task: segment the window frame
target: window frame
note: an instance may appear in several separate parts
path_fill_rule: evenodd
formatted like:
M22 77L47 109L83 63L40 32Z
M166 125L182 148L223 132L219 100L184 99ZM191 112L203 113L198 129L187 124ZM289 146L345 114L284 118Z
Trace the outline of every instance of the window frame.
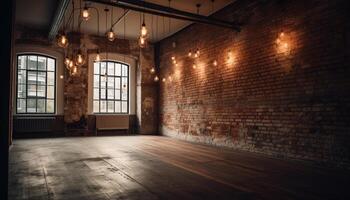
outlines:
M16 115L26 115L30 116L31 115L35 116L50 115L55 115L57 111L57 104L56 106L57 100L57 58L54 57L46 54L37 53L33 52L27 52L23 53L17 53L16 56L16 78L15 105L15 111ZM36 72L36 73L40 72L44 72L46 73L45 80L45 85L41 85L41 86L45 86L45 96L43 97L38 98L37 96L32 99L36 99L36 111L34 112L28 112L27 110L28 104L27 106L28 92L28 71ZM18 81L18 76L19 70L25 70L26 74L25 76L26 78L25 86L26 94L25 98L22 98L18 97L18 86L20 85ZM38 99L42 99L45 100L45 111L47 110L47 100L53 100L53 106L54 104L53 112L42 112L38 112L37 101ZM37 58L37 66L35 70L31 69L28 69L28 62L29 56L36 56ZM38 57L45 57L46 59L46 70L39 70L38 67ZM21 99L25 99L26 103L25 110L25 112L18 112L18 100ZM26 69L19 69L18 65L19 63L19 57L22 56L26 56ZM48 86L53 86L54 88L54 94L52 99L47 97L47 91ZM48 72L54 72L54 84L52 85L48 85ZM48 58L52 59L54 62L54 71L48 71ZM37 82L38 80L38 76L37 74L36 87L38 87L39 86ZM38 92L37 90L39 89L36 89L36 96Z
M130 107L129 109L130 103L130 64L116 60L112 60L108 59L109 60L102 60L97 62L93 60L92 67L92 113L95 115L129 115L130 113ZM114 97L111 101L115 102L114 103L114 112L108 112L108 77L113 77L114 81L114 86L113 90L115 91L116 90L115 85L115 79L118 78L120 79L120 99L116 99L115 97L115 93L114 92ZM101 100L101 77L103 76L101 73L101 63L106 63L106 73L105 78L106 76L105 91L105 98ZM127 78L127 100L122 100L122 78L126 78L125 77ZM114 65L114 75L108 75L108 63L113 63ZM115 75L116 74L115 69L116 69L115 64L120 64L121 69L120 76ZM106 112L101 112L101 101L106 101ZM95 100L99 102L99 112L95 112L94 109L94 104ZM116 108L115 109L115 104L116 100L120 102L120 112L115 112ZM126 102L127 104L127 108L126 112L122 112L122 102ZM99 73L95 74L95 63L99 63ZM127 76L123 76L122 71L123 73L123 65L127 67ZM99 90L98 96L100 98L96 99L94 97L95 93L94 92L95 88ZM95 75L99 76L98 83L98 88L95 87Z

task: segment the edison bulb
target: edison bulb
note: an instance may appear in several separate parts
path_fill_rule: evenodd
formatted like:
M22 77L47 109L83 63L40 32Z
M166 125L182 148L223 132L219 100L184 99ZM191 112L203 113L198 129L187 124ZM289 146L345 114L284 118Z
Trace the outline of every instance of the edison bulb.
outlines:
M150 70L150 73L153 73L151 74L155 73L155 68L153 66Z
M82 18L86 21L89 19L90 15L89 10L88 12L88 8L89 7L85 6L82 12Z
M188 53L188 57L191 57L192 55L191 49Z
M148 31L147 30L145 23L143 23L141 29L141 36L144 37L146 36Z
M96 55L95 61L98 62L101 60L100 55L98 52Z
M85 61L84 58L84 56L80 53L82 52L79 52L76 57L76 64L79 66L83 65Z
M174 60L175 60L175 56L172 56L171 59Z
M214 60L213 63L214 66L218 66L216 65L218 64L216 60Z
M176 60L173 60L172 62L173 64L177 64Z
M115 34L112 29L112 27L106 34L108 40L112 42L113 41L115 40Z
M65 65L69 65L70 64L70 60L69 57L65 57L65 60L64 61Z
M195 69L197 68L196 64L193 64L192 68Z
M66 35L64 34L62 34L58 36L57 41L58 46L63 47L61 48L65 48L67 47L69 43L68 44L68 39Z
M158 82L159 80L158 76L155 76L154 79L155 82Z
M68 66L70 68L72 68L74 65L74 63L71 59Z
M166 82L166 79L164 78L163 77L162 82Z

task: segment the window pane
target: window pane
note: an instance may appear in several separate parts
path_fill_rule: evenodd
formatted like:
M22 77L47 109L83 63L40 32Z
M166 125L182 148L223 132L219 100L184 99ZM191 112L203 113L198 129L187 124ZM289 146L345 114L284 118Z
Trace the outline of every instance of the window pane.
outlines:
M108 89L107 92L108 99L114 99L114 89Z
M40 97L45 97L46 95L46 90L45 92L46 86L37 86L37 96Z
M17 91L18 89L17 93L17 97L20 98L26 98L26 85L18 85Z
M37 56L28 56L28 69L35 70L37 70Z
M48 63L47 70L50 71L55 71L55 60L51 58L48 58Z
M28 56L18 56L18 61L17 66L18 64L18 69L26 69L26 57Z
M20 113L25 113L26 111L26 100L24 99L17 99L17 112Z
M122 78L122 100L127 100L128 98L128 91L127 78Z
M117 76L121 76L121 64L119 63L115 63L115 75Z
M109 88L115 89L114 88L114 78L112 77L108 77L107 86Z
M46 70L46 58L44 57L38 56L38 70Z
M94 101L93 104L93 112L99 112L99 101Z
M36 99L27 99L27 112L31 113L35 113L36 111Z
M114 111L114 101L108 101L108 111L109 113L113 113Z
M55 67L56 63L55 59L49 58L43 55L22 55L18 56L17 65L17 105L17 113L54 113L55 107Z
M105 75L106 73L106 63L105 62L101 62L100 65L101 65L101 69L100 73L101 75Z
M120 89L120 78L115 78L115 89Z
M47 98L53 99L55 94L55 91L54 86L47 86Z
M18 81L17 79L18 83L19 84L26 84L26 71L24 70L19 70L18 73Z
M28 77L27 84L37 84L37 72L35 71L28 71Z
M99 74L99 66L100 62L95 62L94 65L94 74Z
M38 99L37 102L37 112L40 113L45 113L45 107L46 109L45 103L45 99Z
M115 99L121 100L120 99L120 90L115 90Z
M119 113L118 112L120 113L121 111L121 102L119 101L115 101L115 112Z
M53 113L54 111L54 100L46 100L46 107L47 111L45 112L49 113Z
M94 75L94 87L98 88L99 86L99 75Z
M106 101L100 101L100 112L107 112L107 108Z
M125 113L127 112L127 102L126 101L122 101L122 112Z
M31 97L36 97L36 93L37 87L36 85L28 85L28 96Z
M38 85L46 85L46 72L38 72L38 78L37 76Z
M100 76L100 87L102 88L106 88L106 77L104 76Z
M106 89L100 89L100 99L106 99Z
M122 65L122 76L128 76L128 66L124 65Z
M114 63L110 62L109 61L107 65L108 67L108 73L106 74L110 75L114 75Z
M93 98L93 99L97 99L98 101L99 97L99 89L94 89Z
M47 84L50 85L54 85L55 81L54 72L47 72Z

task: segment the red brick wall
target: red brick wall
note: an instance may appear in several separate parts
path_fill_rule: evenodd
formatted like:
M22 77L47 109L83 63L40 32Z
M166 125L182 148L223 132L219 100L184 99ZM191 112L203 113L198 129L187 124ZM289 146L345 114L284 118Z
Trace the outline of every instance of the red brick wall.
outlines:
M160 129L162 134L193 141L229 147L272 155L278 157L293 158L348 165L350 161L350 104L349 36L350 22L348 12L350 7L346 1L311 1L238 1L215 14L216 17L228 20L236 19L243 23L242 31L238 33L227 29L206 25L195 24L160 42L160 70L161 78L167 78L166 82L160 82ZM200 57L196 59L187 57L188 50L200 48ZM171 56L175 56L178 64L176 67L171 61ZM281 32L285 33L278 44L277 40ZM211 65L214 59L218 60L218 66ZM197 65L197 69L192 68L193 62ZM176 42L176 48L172 47L172 42Z

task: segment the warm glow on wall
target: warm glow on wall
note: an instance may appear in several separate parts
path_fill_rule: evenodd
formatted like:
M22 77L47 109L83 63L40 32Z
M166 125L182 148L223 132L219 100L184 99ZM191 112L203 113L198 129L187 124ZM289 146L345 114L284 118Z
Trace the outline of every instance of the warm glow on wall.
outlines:
M291 44L290 46L291 40L289 36L289 35L284 32L280 32L275 42L276 48L278 54L282 54L289 55L291 50Z

